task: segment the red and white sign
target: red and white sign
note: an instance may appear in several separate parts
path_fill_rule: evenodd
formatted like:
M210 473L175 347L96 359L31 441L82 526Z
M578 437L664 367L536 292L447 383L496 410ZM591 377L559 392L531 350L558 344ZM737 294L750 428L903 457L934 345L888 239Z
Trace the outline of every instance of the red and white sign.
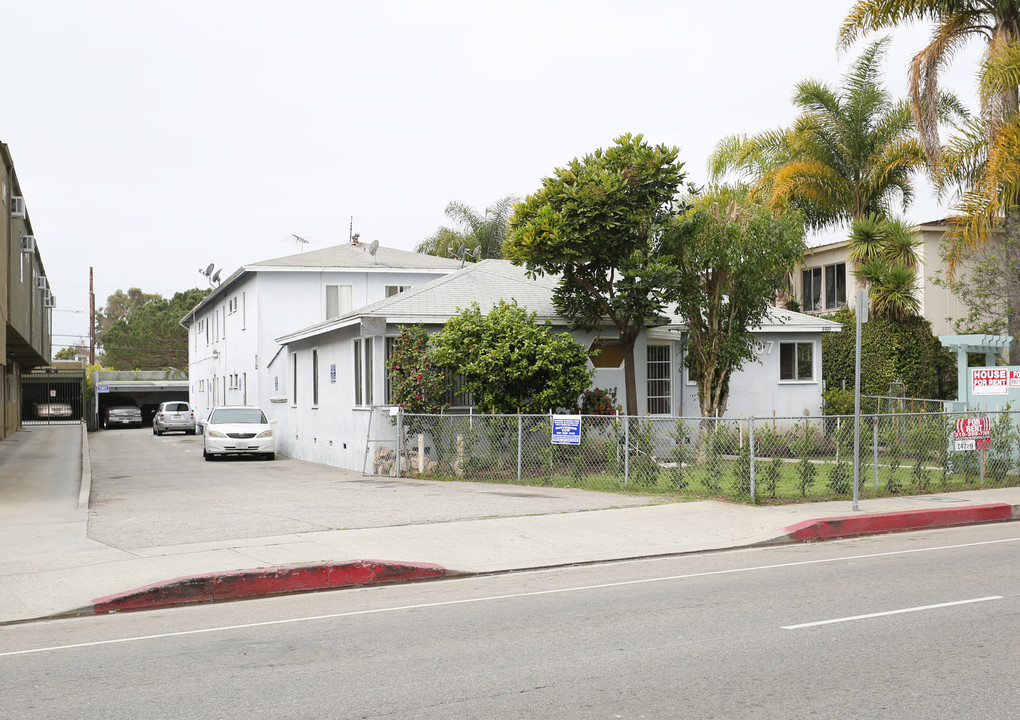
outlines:
M990 435L991 431L990 417L976 417L974 418L961 418L956 420L954 435L954 447L955 451L976 450L985 450L990 449L991 445Z
M1016 370L1009 370L1009 388L1020 387L1020 371Z
M1009 376L1011 371L1004 368L971 368L971 387L973 395L1006 395L1009 391Z

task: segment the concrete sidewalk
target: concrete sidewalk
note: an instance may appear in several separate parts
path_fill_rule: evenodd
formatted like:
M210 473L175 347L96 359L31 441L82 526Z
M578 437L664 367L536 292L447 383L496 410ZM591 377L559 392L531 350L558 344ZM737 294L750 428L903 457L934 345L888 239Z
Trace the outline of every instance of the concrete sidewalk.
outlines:
M937 527L1020 518L1020 488L1001 488L946 494L861 501L861 512L852 513L850 501L755 507L712 501L661 504L573 512L285 534L274 536L120 549L88 539L88 502L91 477L87 434L73 425L18 433L0 443L0 624L66 614L102 612L340 586L458 574L484 573L723 549L924 527ZM45 472L64 481L33 483L42 462L56 463Z

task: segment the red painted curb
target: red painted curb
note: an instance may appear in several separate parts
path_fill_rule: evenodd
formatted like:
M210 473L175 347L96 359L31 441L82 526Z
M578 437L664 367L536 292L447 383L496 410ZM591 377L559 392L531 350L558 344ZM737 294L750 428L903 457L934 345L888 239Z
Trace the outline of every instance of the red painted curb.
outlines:
M338 564L325 564L272 567L268 568L214 573L176 578L93 600L93 610L95 614L168 607L186 604L238 599L377 583L435 578L451 574L444 567L431 564L403 563L365 560Z
M1013 519L1013 507L1008 504L989 504L976 506L905 511L840 517L805 521L785 528L789 541L803 541L832 539L864 535L929 528L947 527L1009 520Z

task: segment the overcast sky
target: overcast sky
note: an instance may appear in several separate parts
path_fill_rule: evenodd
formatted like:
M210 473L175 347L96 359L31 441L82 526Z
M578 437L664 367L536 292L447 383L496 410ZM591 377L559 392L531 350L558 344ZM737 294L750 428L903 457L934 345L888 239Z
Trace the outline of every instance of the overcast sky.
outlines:
M294 233L315 249L347 242L351 223L362 240L408 250L446 221L443 210L454 199L482 210L506 194L529 195L554 168L631 132L678 147L691 180L704 183L706 157L722 136L789 125L795 115L789 99L796 81L811 77L836 85L860 47L838 55L835 36L851 0L732 0L720 4L685 0L458 2L350 2L346 0L178 0L160 3L135 0L0 0L5 70L0 103L0 139L9 145L58 308L54 315L54 350L88 332L88 271L94 266L97 307L115 290L135 287L165 295L208 283L197 271L212 262L227 275L241 265L299 252ZM928 37L924 27L895 33L886 71L887 86L898 96L905 95L907 61ZM958 58L948 81L970 105L976 47ZM923 185L906 218L916 223L943 216L944 210Z

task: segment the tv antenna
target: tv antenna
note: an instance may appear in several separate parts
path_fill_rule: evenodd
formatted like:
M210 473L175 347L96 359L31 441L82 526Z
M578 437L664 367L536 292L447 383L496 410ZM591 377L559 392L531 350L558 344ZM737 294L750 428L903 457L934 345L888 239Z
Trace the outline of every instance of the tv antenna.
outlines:
M292 233L290 236L294 241L301 248L299 252L302 252L305 245L309 244L309 241L297 235Z

